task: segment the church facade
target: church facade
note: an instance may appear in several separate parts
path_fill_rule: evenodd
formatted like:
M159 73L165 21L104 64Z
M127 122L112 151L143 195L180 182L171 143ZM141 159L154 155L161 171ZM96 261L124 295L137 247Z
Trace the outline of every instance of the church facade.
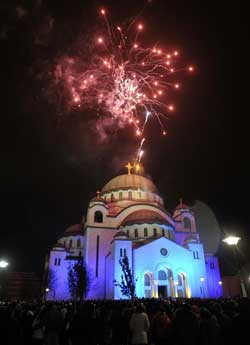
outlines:
M96 196L90 201L85 222L69 227L59 239L50 252L46 265L48 270L53 273L53 287L47 292L46 299L66 300L71 298L68 283L68 273L71 266L76 262L79 257L83 257L87 270L90 283L87 298L92 299L119 299L124 298L119 287L114 285L114 281L120 282L122 273L121 266L119 262L123 256L127 256L136 285L135 296L148 298L155 297L184 297L217 298L222 296L222 290L220 273L218 261L216 256L205 252L197 231L195 216L188 206L180 202L172 215L164 207L164 203L157 188L151 180L139 174L133 174L129 172L111 179Z

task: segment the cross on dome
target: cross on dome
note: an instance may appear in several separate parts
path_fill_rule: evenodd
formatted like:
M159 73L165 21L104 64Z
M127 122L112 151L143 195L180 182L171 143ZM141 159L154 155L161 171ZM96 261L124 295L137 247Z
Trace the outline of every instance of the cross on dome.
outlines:
M133 167L129 161L128 164L125 166L128 170L128 174L131 174L131 169L132 171Z

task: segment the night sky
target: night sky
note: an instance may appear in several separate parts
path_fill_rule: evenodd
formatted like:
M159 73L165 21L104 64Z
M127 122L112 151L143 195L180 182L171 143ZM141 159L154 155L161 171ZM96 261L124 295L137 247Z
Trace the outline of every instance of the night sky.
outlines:
M249 39L248 11L241 1L234 2L202 1L169 1L165 0L139 1L104 1L63 0L11 1L3 0L0 5L1 131L1 158L0 181L1 195L0 256L10 260L10 270L42 271L45 254L69 225L80 222L86 211L89 200L109 179L126 171L123 167L133 154L136 142L131 129L110 131L108 139L102 142L95 128L96 113L83 111L64 112L52 97L60 92L50 88L51 71L57 58L65 54L74 54L82 48L79 42L87 42L100 23L98 12L101 5L109 9L111 20L115 23L137 15L144 8L141 19L145 24L145 41L150 44L156 41L177 48L181 51L184 63L191 62L197 69L192 76L182 78L184 84L177 102L177 110L167 123L168 137L159 136L159 129L156 123L148 127L144 161L145 170L159 188L168 210L172 212L180 197L191 206L195 200L201 200L210 206L217 216L223 232L232 231L242 237L240 246L243 264L248 260L250 249L250 226L249 103L249 56L247 50ZM230 256L229 250L221 246L219 256Z

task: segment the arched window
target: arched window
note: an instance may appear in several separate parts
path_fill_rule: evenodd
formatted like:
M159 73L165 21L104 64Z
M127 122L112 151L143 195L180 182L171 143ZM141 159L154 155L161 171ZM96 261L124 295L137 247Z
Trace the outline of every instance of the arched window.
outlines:
M157 229L155 227L153 230L154 237L158 236L157 235Z
M183 282L182 275L178 274L177 277L178 286L180 287L183 286Z
M129 238L129 230L127 230L127 235Z
M83 256L82 255L81 251L79 251L79 257Z
M167 275L165 271L162 270L158 272L158 280L167 280Z
M138 229L136 229L134 231L136 239L138 236Z
M184 225L184 228L187 229L191 229L191 222L189 218L187 217L185 217L183 221Z
M138 195L140 199L142 196L141 192L139 190Z
M111 193L111 202L115 201L114 200L114 195L115 194Z
M129 191L128 194L128 199L131 200L132 200L132 191Z
M123 196L123 193L121 192L119 192L119 200L122 200Z
M162 236L165 236L165 230L166 229L162 228Z
M144 228L144 236L147 237L148 235L148 229L146 228Z
M77 241L77 248L80 248L81 246L81 240L79 238Z
M72 239L70 239L69 244L69 248L72 248Z
M150 286L150 278L148 274L145 274L144 277L144 286Z
M94 215L94 222L98 223L102 223L103 221L103 215L101 211L96 211Z

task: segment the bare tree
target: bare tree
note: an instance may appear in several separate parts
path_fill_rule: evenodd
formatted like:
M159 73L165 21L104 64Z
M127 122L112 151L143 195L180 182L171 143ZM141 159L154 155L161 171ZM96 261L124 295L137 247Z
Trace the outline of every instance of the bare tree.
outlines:
M134 281L131 269L129 266L129 261L127 256L123 256L119 261L119 263L121 266L123 274L121 276L121 282L114 281L115 285L116 286L120 287L120 288L122 295L127 297L133 300L135 296L135 285L136 281Z
M89 279L87 271L87 269L84 263L83 258L79 257L77 261L74 265L69 267L68 275L68 279L69 289L71 297L73 300L77 300L77 299L81 301L86 297L89 285Z
M47 282L47 289L48 287L49 291L53 291L53 295L54 299L55 297L57 278L55 271L51 268L50 267L48 271Z

